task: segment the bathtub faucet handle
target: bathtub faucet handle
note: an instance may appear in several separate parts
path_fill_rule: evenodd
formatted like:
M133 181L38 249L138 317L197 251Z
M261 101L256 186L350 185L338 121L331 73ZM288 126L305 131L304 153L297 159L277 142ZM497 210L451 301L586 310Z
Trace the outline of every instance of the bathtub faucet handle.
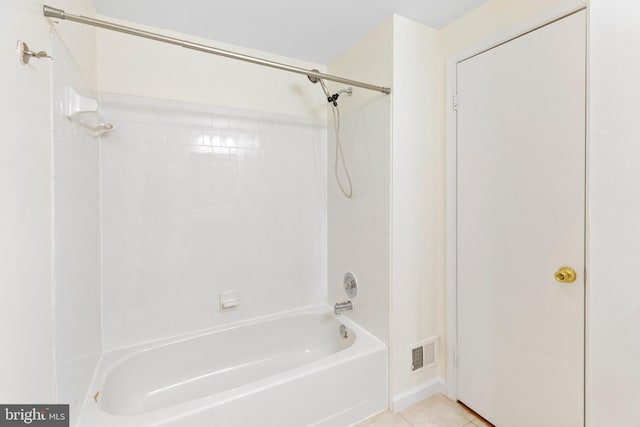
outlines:
M335 303L334 308L334 312L335 314L339 314L344 311L351 310L353 309L353 305L351 301L347 301L343 302Z

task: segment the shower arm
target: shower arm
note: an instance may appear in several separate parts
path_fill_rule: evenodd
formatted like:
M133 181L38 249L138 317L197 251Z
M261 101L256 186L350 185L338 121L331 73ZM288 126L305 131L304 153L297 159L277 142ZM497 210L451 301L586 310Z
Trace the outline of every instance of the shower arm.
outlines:
M179 46L185 48L269 67L308 76L310 78L314 78L332 81L347 85L354 86L387 94L391 94L391 89L389 88L349 79L272 61L221 49L206 45L163 35L97 19L67 13L63 10L44 5L43 8L43 13L45 17L76 22L96 27L123 33Z

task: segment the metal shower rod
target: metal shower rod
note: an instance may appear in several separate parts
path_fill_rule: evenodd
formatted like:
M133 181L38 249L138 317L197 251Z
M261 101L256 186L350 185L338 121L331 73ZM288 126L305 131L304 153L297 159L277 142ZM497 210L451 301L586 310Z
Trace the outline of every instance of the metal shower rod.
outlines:
M175 45L185 48L221 56L265 66L321 79L381 92L387 94L392 93L390 88L375 85L319 72L263 59L225 50L202 44L163 35L130 27L88 17L69 14L63 10L44 5L43 10L44 16L63 20L67 20L140 37Z

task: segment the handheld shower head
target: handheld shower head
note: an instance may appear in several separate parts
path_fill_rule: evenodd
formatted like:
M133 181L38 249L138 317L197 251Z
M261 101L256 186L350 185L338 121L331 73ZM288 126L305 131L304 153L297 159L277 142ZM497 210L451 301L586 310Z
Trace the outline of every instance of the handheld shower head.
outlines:
M331 95L326 85L322 79L316 76L307 75L308 79L315 84L319 82L328 102L332 104L334 108L330 108L333 118L333 125L335 132L335 152L334 173L337 184L340 190L345 197L350 199L353 194L353 190L352 183L348 168L344 157L340 135L340 115L337 100L341 93L345 93L349 96L351 96L353 91L351 87L340 90L336 94ZM346 188L343 186L338 174L338 168L339 160L341 160L343 170L347 181L348 187ZM310 71L318 73L316 69Z

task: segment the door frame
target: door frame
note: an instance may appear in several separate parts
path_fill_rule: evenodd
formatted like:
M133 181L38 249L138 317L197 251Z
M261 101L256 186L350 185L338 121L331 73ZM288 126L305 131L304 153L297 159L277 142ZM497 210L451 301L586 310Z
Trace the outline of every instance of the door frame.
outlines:
M462 61L498 46L581 10L586 9L588 0L560 0L552 5L496 33L484 38L468 47L447 57L445 76L446 117L445 156L445 230L446 258L445 275L446 285L445 294L446 308L446 395L456 401L458 394L458 375L456 363L456 355L458 334L457 315L457 153L457 116L454 109L454 97L457 92L457 64ZM589 425L587 414L587 399L588 381L587 358L588 338L587 330L588 324L588 275L585 279L585 375L584 381L585 389L585 424ZM588 132L585 153L588 160ZM588 238L585 234L585 248L588 248ZM585 195L586 208L588 205L588 191ZM587 271L587 257L585 257L585 271ZM587 38L587 57L589 41ZM587 83L589 78L587 68ZM588 122L588 109L586 119ZM588 161L586 170L588 174Z

